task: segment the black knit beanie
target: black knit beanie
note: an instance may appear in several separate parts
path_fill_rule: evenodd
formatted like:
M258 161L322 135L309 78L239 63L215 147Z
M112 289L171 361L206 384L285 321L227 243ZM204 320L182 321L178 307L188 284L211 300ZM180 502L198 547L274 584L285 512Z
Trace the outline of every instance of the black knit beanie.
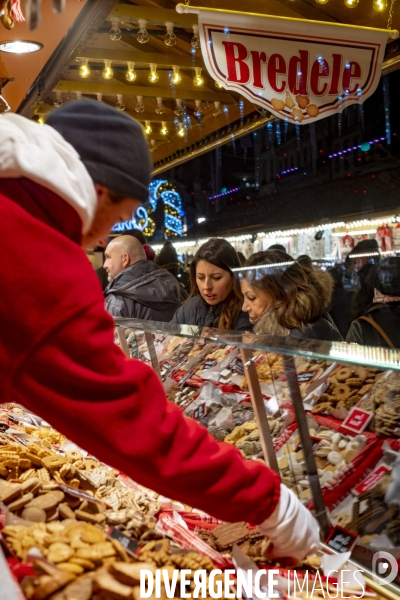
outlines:
M370 285L385 295L394 296L400 296L400 256L386 257L381 263L373 266L370 270L366 280Z
M46 120L46 124L57 130L76 150L94 182L107 187L115 193L136 199L144 203L148 201L149 192L148 187L151 179L152 165L150 154L141 124L128 115L101 102L91 100L71 101L50 114Z

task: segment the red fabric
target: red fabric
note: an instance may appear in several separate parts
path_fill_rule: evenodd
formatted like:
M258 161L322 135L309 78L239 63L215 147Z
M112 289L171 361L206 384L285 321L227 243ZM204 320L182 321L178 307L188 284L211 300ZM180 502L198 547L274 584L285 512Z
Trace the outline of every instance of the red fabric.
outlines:
M145 486L227 521L245 520L258 525L274 511L279 498L279 477L257 461L245 461L231 444L219 444L194 420L185 418L178 407L166 400L162 386L151 368L136 360L127 359L113 341L113 320L105 311L100 283L82 249L60 232L76 230L77 213L65 210L65 201L39 186L31 184L30 198L24 198L18 180L0 180L0 218L2 233L0 360L0 398L6 402L19 402L49 421L54 427L101 460L118 469ZM51 198L52 223L51 227L34 207ZM11 195L24 205L25 209L1 192L6 186Z

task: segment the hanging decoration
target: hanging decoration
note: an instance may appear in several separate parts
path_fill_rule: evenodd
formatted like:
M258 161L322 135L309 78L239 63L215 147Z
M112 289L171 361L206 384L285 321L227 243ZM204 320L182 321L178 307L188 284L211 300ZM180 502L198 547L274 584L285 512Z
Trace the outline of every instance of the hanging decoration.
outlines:
M280 126L281 121L280 120L276 120L275 125L275 129L277 144L280 145L281 143L281 124Z
M342 132L342 113L338 113L337 118L338 135L341 136Z
M362 104L361 103L358 107L358 111L359 121L361 125L362 131L364 134L365 130L364 112L364 108Z
M253 135L254 146L255 168L255 184L257 189L259 188L260 162L260 151L259 140L257 132L254 132Z
M388 37L397 40L399 33L395 30L377 29L298 19L285 18L214 9L198 8L177 4L178 13L198 14L200 44L205 65L211 77L226 89L238 92L251 102L263 107L280 118L294 123L305 124L324 118L343 110L347 106L364 102L377 88L381 74L381 68Z
M286 118L284 121L284 129L283 133L284 141L286 141L287 135L289 124L288 120Z
M149 220L148 211L141 205L137 210L135 214L133 214L130 220L125 221L118 223L112 227L111 231L115 233L122 233L130 230L137 229L144 232L146 228L150 225L150 221L154 226L154 222L150 219Z
M311 153L312 163L312 167L313 175L316 176L317 174L317 145L316 132L315 123L310 123L309 127L310 137Z
M300 126L299 124L295 124L296 137L297 141L297 148L300 149L301 145L300 130Z
M273 123L268 121L267 125L268 141L271 149L273 157L275 153L274 150L274 136Z
M386 141L389 146L391 143L391 135L390 112L390 107L389 84L389 80L388 75L384 75L382 79L383 89L384 107L385 125Z

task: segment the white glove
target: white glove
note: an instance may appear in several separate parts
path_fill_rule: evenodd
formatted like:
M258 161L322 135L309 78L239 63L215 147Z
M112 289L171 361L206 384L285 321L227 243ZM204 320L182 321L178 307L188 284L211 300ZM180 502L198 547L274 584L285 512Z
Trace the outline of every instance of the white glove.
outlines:
M276 508L270 517L263 522L259 527L260 532L264 535L268 536L273 544L273 557L285 557L293 559L299 562L306 556L316 553L318 549L320 540L319 535L319 527L317 522L310 512L298 499L295 494L281 483L281 493L279 502Z

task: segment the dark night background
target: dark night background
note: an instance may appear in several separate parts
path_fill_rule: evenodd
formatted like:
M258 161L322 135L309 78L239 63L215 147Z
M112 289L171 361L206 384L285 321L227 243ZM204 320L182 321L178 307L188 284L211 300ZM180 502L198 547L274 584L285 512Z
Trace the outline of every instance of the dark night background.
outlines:
M265 229L319 223L345 216L358 215L367 218L372 211L394 210L399 206L398 191L400 180L400 72L396 71L383 77L374 95L361 106L353 105L344 110L341 116L335 115L311 125L298 126L299 136L294 125L278 121L219 149L165 172L160 176L176 184L183 199L188 238L203 237L212 234L224 235L231 233L258 231ZM385 139L373 144L367 152L359 149L329 159L329 155L381 138ZM218 192L239 187L238 191L212 200ZM162 206L158 216L154 215L158 231L162 223ZM200 217L206 217L201 225L196 221ZM391 123L388 129L385 113ZM281 174L290 169L297 170ZM384 100L386 86L386 105Z

